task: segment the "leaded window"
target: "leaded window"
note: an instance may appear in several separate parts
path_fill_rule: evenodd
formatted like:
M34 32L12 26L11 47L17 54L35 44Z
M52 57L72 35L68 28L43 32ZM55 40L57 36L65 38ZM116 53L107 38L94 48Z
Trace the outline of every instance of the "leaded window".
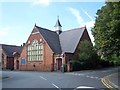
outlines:
M38 40L34 39L31 44L32 45L28 45L27 53L27 57L28 61L43 61L43 44L41 42L39 45Z

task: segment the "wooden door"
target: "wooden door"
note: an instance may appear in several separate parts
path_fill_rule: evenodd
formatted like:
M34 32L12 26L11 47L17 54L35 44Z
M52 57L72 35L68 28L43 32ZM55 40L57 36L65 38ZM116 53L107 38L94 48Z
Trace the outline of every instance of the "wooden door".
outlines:
M58 60L58 70L60 70L62 65L62 59L60 57Z
M19 62L20 61L16 60L16 69L19 69Z

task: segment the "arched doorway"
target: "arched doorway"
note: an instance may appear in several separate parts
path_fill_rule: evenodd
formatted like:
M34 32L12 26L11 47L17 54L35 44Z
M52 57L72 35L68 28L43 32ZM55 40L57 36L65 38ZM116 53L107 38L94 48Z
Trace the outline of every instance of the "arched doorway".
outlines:
M62 58L57 58L56 60L57 66L57 70L61 70L62 62Z

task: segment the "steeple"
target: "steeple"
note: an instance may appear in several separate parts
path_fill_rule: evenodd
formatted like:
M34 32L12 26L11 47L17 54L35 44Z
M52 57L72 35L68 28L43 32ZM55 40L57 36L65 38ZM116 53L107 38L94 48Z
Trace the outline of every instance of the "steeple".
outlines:
M34 28L37 28L35 27L37 26L35 22Z
M62 31L62 27L61 29L62 25L60 23L59 19L59 15L56 23L55 26L54 26L57 34L60 34Z

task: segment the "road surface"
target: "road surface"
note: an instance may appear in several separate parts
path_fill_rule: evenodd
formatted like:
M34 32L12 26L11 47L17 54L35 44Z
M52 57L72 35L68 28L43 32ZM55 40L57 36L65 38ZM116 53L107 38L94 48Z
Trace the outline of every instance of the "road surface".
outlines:
M2 88L34 88L32 89L37 88L41 88L40 90L43 88L43 89L48 88L50 88L58 90L63 90L68 88L72 90L75 90L77 88L89 88L102 89L102 90L106 88L101 81L101 77L102 78L107 75L117 72L118 72L118 68L106 68L108 69L96 70L88 70L84 71L70 72L63 73L59 72L46 72L30 71L2 71L2 75L4 76L8 76L10 77L2 80L0 80L0 83L2 83Z

